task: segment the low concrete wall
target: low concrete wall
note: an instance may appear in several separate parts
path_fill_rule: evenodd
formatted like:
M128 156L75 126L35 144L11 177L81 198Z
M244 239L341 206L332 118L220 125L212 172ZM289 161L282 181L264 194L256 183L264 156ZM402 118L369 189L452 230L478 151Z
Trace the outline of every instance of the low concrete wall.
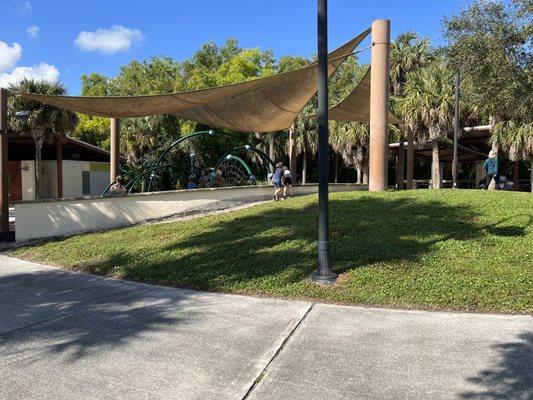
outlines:
M149 220L167 217L178 214L226 208L235 205L270 199L274 189L270 186L253 186L251 187L240 187L186 190L135 194L119 197L75 199L68 199L53 201L40 201L16 203L15 208L16 227L15 234L17 243L34 239L58 236L66 236L85 232L108 229L129 225ZM344 184L330 184L330 192L346 191L359 189L361 190L366 187ZM317 193L317 185L295 186L295 194L299 195Z

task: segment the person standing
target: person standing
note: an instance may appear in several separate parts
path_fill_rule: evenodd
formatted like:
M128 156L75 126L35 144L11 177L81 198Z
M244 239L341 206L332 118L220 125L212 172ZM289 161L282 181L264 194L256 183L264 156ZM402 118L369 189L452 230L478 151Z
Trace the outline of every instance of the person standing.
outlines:
M287 187L289 190L291 198L293 195L293 193L292 178L290 169L285 166L284 165L283 178L283 185L284 183L283 192L283 197L286 197L287 193Z
M489 157L485 160L484 164L484 168L486 172L486 177L485 184L483 189L488 189L493 178L494 178L496 186L497 188L498 180L498 175L499 163L496 152L492 149L489 153Z
M272 184L273 184L275 188L274 195L273 197L276 201L280 199L280 197L282 190L282 186L283 166L283 162L282 164L281 162L276 164L276 168L272 178Z

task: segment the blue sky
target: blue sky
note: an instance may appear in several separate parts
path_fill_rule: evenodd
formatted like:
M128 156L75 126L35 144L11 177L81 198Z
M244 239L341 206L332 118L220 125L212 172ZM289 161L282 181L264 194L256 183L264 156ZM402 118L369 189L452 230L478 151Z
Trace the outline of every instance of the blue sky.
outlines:
M190 57L199 46L212 39L221 44L229 37L237 38L242 47L259 47L263 49L272 49L277 57L288 54L308 56L316 52L316 0L173 0L92 0L88 1L68 0L0 0L0 12L4 17L0 26L0 85L24 75L44 76L58 79L66 84L71 95L80 94L80 75L97 72L110 76L115 75L120 66L134 59L140 60L155 56L169 56L179 60ZM369 26L375 18L391 18L393 37L407 30L414 30L430 38L434 44L442 44L441 22L444 16L468 5L468 0L384 0L380 1L329 0L329 48L333 48L351 38ZM367 61L369 56L363 53L362 60Z

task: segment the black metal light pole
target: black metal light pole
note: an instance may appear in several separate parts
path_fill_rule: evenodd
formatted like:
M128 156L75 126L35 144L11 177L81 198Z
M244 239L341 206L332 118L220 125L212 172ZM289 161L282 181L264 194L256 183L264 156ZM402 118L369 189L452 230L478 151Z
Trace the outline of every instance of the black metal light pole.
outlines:
M454 104L455 114L454 129L453 150L452 173L453 188L457 187L458 161L458 138L460 126L459 115L459 108L460 86L460 73L458 69L455 78L455 93Z
M318 0L317 7L318 59L318 144L319 210L319 231L318 254L318 269L310 276L314 282L322 284L332 284L336 279L337 275L330 268L329 216L328 193L329 165L328 122L328 75L327 71L328 63L327 32L327 0Z

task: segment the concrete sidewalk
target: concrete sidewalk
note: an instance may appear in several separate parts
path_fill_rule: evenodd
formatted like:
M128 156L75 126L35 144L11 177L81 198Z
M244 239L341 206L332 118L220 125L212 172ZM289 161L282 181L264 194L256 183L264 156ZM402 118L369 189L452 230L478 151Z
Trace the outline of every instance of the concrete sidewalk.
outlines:
M0 256L0 399L361 399L533 399L533 317L523 316L439 313L347 307L189 291L128 282L69 272Z

